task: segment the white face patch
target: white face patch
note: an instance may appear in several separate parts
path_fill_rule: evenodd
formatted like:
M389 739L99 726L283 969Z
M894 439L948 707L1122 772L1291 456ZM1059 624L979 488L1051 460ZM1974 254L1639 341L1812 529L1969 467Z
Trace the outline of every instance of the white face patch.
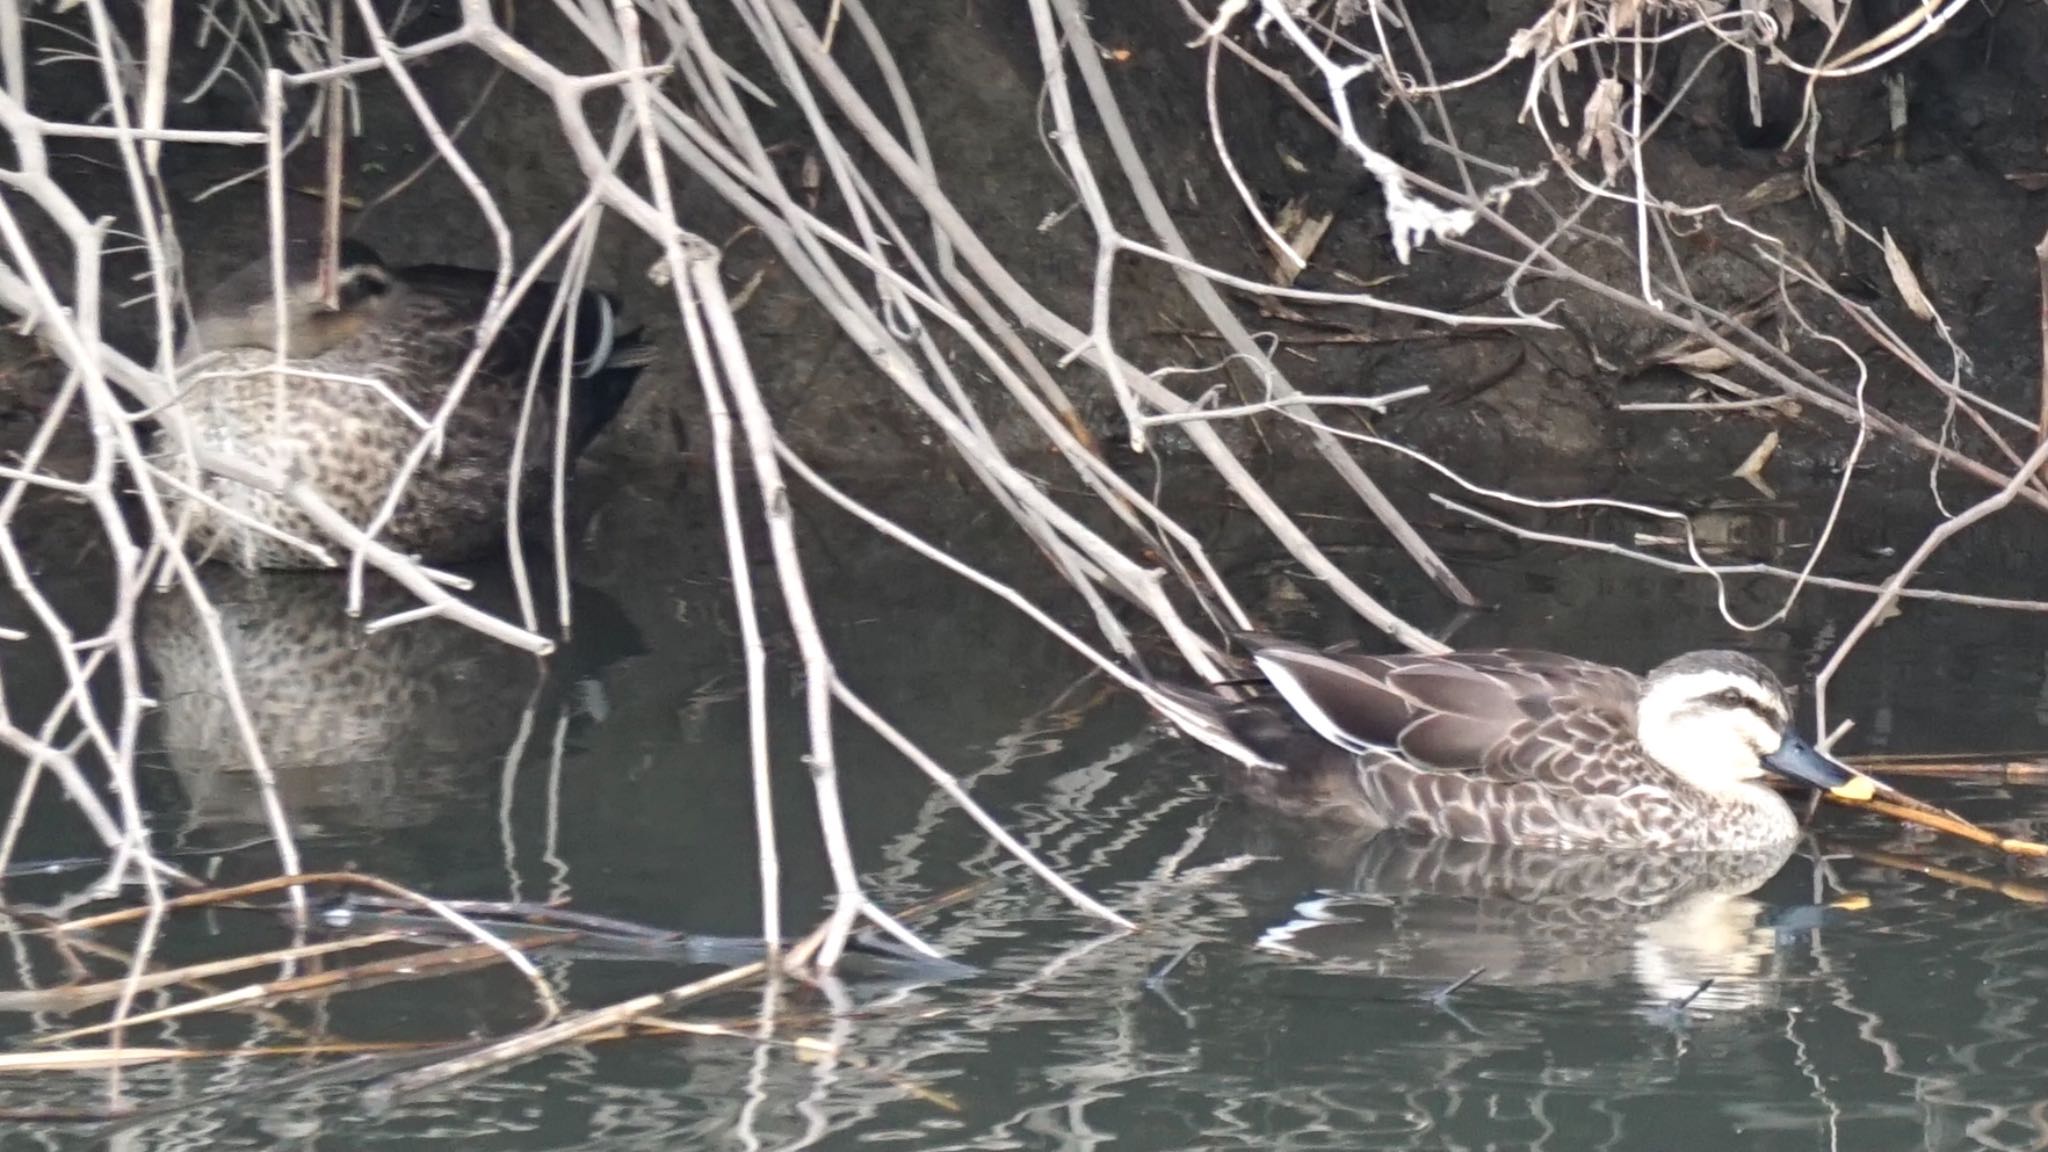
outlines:
M1764 774L1761 758L1777 749L1789 719L1776 691L1753 678L1732 670L1704 669L1661 678L1649 685L1638 703L1637 734L1644 751L1656 762L1696 786L1711 791L1723 791Z
M1648 685L1639 706L1640 713L1673 713L1691 707L1726 711L1733 705L1761 713L1766 724L1781 730L1790 720L1777 691L1746 674L1726 669L1704 669L1659 678Z
M342 268L337 277L337 296L344 301L356 300L359 304L363 299L384 294L392 288L392 279L389 273L381 267L369 265L356 265ZM311 284L312 302L319 302L319 287L317 277Z

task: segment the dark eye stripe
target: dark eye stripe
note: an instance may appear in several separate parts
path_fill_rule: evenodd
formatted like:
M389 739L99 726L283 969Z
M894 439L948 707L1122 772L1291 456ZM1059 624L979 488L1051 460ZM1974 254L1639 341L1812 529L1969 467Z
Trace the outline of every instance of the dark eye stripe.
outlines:
M338 279L337 295L342 308L351 307L373 297L384 295L392 288L390 276L378 267L353 267L343 269Z
M1777 714L1777 710L1738 689L1732 687L1723 689L1707 696L1706 700L1721 708L1748 711L1766 723L1774 726L1784 723L1783 718Z

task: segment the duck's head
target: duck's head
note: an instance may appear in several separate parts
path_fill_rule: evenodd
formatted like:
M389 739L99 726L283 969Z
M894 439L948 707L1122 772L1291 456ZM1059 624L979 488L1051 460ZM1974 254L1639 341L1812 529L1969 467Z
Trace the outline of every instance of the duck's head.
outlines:
M1728 651L1699 651L1676 657L1649 673L1637 705L1637 737L1645 753L1662 766L1700 788L1723 793L1771 772L1820 789L1868 796L1867 779L1816 751L1797 730L1784 688L1771 670L1750 656Z
M385 306L396 280L374 250L357 241L344 240L336 276L336 306L327 308L320 280L320 244L299 240L286 244L283 298L287 353L295 359L319 355L352 335ZM181 357L240 348L274 349L277 337L277 299L271 260L266 254L200 295L194 308L194 324L186 338Z

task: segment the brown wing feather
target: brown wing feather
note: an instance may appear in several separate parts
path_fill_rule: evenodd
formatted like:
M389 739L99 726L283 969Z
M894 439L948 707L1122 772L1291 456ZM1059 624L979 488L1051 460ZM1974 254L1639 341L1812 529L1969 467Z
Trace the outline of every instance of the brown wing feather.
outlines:
M435 270L447 275L404 285L374 328L322 357L340 364L376 364L383 368L382 379L428 418L440 407L473 349L489 284L462 283L452 277L469 270ZM530 315L537 292L543 304L551 299L551 286L537 285L499 333L466 390L434 467L462 469L472 462L450 457L472 447L486 458L479 462L502 472L525 393L536 342ZM552 408L557 389L548 365L544 365L535 393L534 438L526 451L529 472L552 459L546 444L553 427Z
M524 372L503 369L511 346L501 337L448 420L440 453L428 456L409 485L385 536L409 550L460 557L481 551L501 538L508 481L506 464L527 384ZM377 323L319 356L311 365L350 374L374 374L421 415L431 419L444 402L476 339L481 300L463 300L457 292L407 289L399 291ZM376 414L378 453L361 458L357 474L338 479L344 487L376 495L376 502L352 511L365 521L421 433L379 400L364 407ZM544 375L538 390L522 474L526 493L542 491L538 479L551 467L554 387Z
M1329 721L1358 742L1394 749L1421 769L1509 781L1561 784L1596 793L1620 792L1631 782L1598 766L1615 751L1633 746L1633 712L1641 681L1626 670L1552 653L1518 650L1486 650L1436 655L1327 653L1287 641L1263 640L1254 653L1264 663L1283 667L1295 686Z

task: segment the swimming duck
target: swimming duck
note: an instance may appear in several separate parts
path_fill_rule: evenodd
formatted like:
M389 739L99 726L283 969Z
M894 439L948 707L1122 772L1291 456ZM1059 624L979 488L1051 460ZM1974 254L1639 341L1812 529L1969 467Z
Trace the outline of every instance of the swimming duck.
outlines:
M473 348L495 279L489 271L438 265L389 268L367 244L343 243L332 309L321 300L318 246L301 241L287 246L284 332L291 373L271 373L278 328L270 260L256 260L200 297L180 356L188 388L179 401L202 449L236 457L309 484L354 524L367 526ZM531 371L540 368L520 479L522 497L545 501L554 459L555 402L565 342L571 379L565 458L571 464L619 411L652 353L636 332L620 332L615 300L600 291L584 291L550 340L542 342L556 287L540 282L512 310L447 424L443 443L417 470L380 540L432 564L472 559L504 540L509 462ZM271 494L225 480L209 479L206 494L232 513L189 501L199 543L248 569L319 567L318 558L250 524L251 520L316 543L323 538L290 504Z
M1246 644L1270 694L1235 700L1215 692L1171 691L1190 734L1263 771L1244 774L1246 788L1268 804L1363 825L1468 841L1556 848L1751 851L1784 844L1797 837L1800 824L1785 801L1762 781L1767 771L1818 788L1867 799L1872 782L1817 752L1794 728L1784 688L1768 668L1749 656L1729 651L1694 651L1666 662L1644 678L1618 668L1551 653L1509 650L1387 655L1324 652L1298 643L1253 635Z

